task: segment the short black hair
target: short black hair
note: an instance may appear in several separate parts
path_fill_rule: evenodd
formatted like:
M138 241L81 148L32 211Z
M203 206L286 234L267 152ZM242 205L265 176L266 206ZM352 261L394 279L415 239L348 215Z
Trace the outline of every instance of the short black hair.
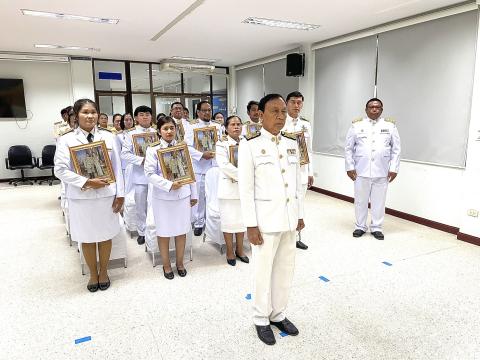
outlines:
M225 133L228 134L227 131L228 126L231 121L235 118L237 118L240 122L242 125L242 121L241 118L237 115L231 115L230 117L229 115L225 121Z
M185 110L185 108L181 102L176 101L172 103L170 109L174 109L172 108L176 105L181 105L183 109L184 108Z
M99 117L103 115L107 117L108 120L108 115L105 113L101 113L100 112Z
M203 104L207 104L211 105L210 104L208 101L204 100L200 101L199 103L197 103L196 107L196 111L200 111Z
M302 99L302 101L304 101L304 97L302 93L298 91L294 91L290 93L289 93L286 98L286 102L288 102L290 98L295 97L303 98Z
M167 115L164 113L159 113L156 118L157 122L161 117L165 117Z
M189 115L190 112L188 108L186 107L184 107L184 111L186 111Z
M383 103L380 99L376 98L372 98L368 100L365 106L365 108L368 108L369 103L372 102L376 101L380 102L380 103L382 106L383 108Z
M212 119L216 119L214 118L219 114L221 114L224 118L224 116L222 112L217 112L213 114Z
M264 112L266 104L270 101L276 99L281 99L284 101L285 101L283 97L279 94L277 94L271 93L273 94L268 94L266 95L260 100L259 105L259 110L263 112Z
M68 106L64 108L63 108L60 113L62 117L64 114L68 114L72 108L72 106Z
M115 118L115 117L119 117L117 116L122 117L122 115L118 113L115 113L112 117L113 121Z
M252 107L252 106L257 105L258 107L259 103L260 102L253 100L252 100L248 102L247 107L247 112L251 112L250 111Z
M160 134L160 130L162 126L168 123L173 123L176 129L177 125L174 119L170 116L163 116L161 117L157 117L157 130Z
M149 107L145 105L140 105L142 106L139 106L135 109L134 114L135 118L140 112L146 112L150 113L151 116L152 114L152 109Z

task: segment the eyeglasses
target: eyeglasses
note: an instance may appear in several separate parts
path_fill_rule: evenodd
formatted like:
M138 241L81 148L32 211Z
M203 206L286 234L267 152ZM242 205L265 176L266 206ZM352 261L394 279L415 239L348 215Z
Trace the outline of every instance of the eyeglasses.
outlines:
M207 113L213 111L210 109L203 109L199 110L200 112Z

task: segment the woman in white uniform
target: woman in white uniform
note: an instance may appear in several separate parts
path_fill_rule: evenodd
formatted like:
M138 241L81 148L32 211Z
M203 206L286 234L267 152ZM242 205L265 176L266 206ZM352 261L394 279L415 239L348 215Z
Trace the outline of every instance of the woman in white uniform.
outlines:
M59 138L55 155L55 175L66 184L66 196L69 206L71 239L81 244L84 257L90 272L90 277L87 287L88 291L106 290L110 285L107 269L111 251L112 243L111 239L120 232L118 213L122 208L124 200L124 185L120 160L120 150L114 135L107 130L103 130L96 127L99 112L96 103L88 99L82 99L75 102L73 107L78 124L78 128L67 133ZM69 148L75 146L97 141L105 141L112 164L116 182L111 184L104 180L97 178L87 178L76 173L73 166ZM97 243L100 268L97 270Z
M187 272L183 263L186 240L186 235L191 229L191 209L198 201L196 183L182 185L177 181L172 182L164 177L160 165L157 153L157 150L177 145L175 138L176 130L176 122L169 116L159 118L157 123L160 140L148 148L146 154L144 168L145 174L151 184L153 184L152 203L157 239L162 259L164 276L170 280L174 278L169 256L169 247L170 237L175 237L176 259L176 266L178 275L182 277L186 276Z
M226 245L226 255L227 263L232 266L236 266L236 258L245 263L249 262L248 258L244 253L243 244L244 234L246 229L243 223L242 218L238 186L238 168L234 159L235 165L230 160L230 147L238 145L240 141L240 136L242 129L242 124L241 119L237 116L229 116L225 122L226 135L216 145L216 161L221 171L218 184L218 195L221 225L221 229L223 233ZM236 252L233 251L233 235L236 234ZM237 155L233 157L238 160ZM236 152L238 155L238 146Z

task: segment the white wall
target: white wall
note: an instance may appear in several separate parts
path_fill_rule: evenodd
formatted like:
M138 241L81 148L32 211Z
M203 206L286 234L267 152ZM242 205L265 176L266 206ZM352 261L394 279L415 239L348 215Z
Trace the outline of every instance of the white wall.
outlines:
M480 210L480 42L477 46L476 74L473 101L466 169L452 168L401 161L399 175L389 187L386 206L396 210L460 228L460 232L475 236L480 237L480 222L479 218L467 216L467 209L473 209ZM353 197L353 185L350 179L346 176L343 157L320 154L314 154L315 186L341 194ZM313 119L315 107L314 101L314 85L315 73L314 55L310 44L303 44L301 51L305 52L306 57L305 76L300 78L299 89L305 97L304 108L301 114L309 119ZM352 212L352 227L354 221Z
M28 145L32 151L33 157L41 156L41 152L44 145L55 144L53 136L53 123L61 119L60 114L61 109L73 103L74 99L84 97L93 97L93 86L91 66L87 77L86 63L90 61L76 61L72 67L70 63L23 61L0 61L0 78L16 78L23 79L28 120L0 119L0 154L2 158L0 169L0 179L15 177L19 176L19 171L6 170L4 159L7 155L9 147L13 145ZM25 171L26 176L49 175L49 171L42 171L35 169Z

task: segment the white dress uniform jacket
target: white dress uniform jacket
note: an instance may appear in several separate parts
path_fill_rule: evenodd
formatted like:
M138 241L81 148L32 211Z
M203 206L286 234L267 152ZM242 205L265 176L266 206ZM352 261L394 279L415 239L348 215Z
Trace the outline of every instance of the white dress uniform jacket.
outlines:
M197 199L197 191L195 183L185 185L176 190L171 190L173 182L164 177L158 159L157 150L167 148L169 144L161 138L158 145L148 147L147 149L144 168L145 170L145 174L148 180L153 186L152 198L155 198L165 200L174 200L183 199L190 196L193 199ZM171 144L173 146L177 144L174 139Z
M298 147L296 141L280 134L276 136L261 128L259 135L248 140L242 140L239 149L239 164L238 168L239 190L245 227L254 227L258 226L261 232L272 232L295 231L299 219L303 219L303 198Z
M219 178L217 199L239 199L238 180L238 168L230 162L230 146L234 145L238 145L237 141L227 135L224 140L216 143L216 161L220 169Z
M127 164L131 164L132 166L131 180L133 184L148 184L148 181L145 176L143 164L144 158L135 154L134 146L133 144L132 135L153 132L157 131L151 127L147 128L144 128L138 125L132 130L128 130L124 136L124 140L122 146L121 157Z
M307 146L309 160L309 164L301 165L301 180L303 185L308 184L308 177L313 175L314 172L313 167L312 142L312 137L311 126L309 122L300 118L293 118L287 115L286 123L282 130L289 133L303 131L305 139Z
M114 135L106 130L101 130L95 129L91 131L94 136L93 141L105 141L108 152L111 160L116 182L104 187L100 189L89 189L85 192L82 188L88 179L88 178L74 172L74 169L70 154L69 147L85 144L89 144L86 135L88 133L78 128L60 137L57 142L57 147L55 155L55 166L54 171L56 176L64 182L66 186L66 197L73 199L93 199L113 196L120 197L124 197L124 185L120 159L120 150Z
M354 120L346 136L345 157L345 171L356 170L358 177L379 178L387 177L389 171L398 173L400 162L400 153L401 149L399 133L394 123L390 121L380 118L376 121L366 118Z

